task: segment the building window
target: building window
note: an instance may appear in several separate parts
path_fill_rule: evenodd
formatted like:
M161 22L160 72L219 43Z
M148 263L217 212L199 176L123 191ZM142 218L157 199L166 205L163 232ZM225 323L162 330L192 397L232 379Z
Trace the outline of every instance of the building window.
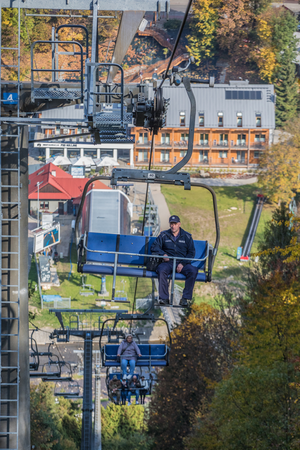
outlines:
M261 127L261 115L262 114L258 113L256 115L256 127Z
M228 146L228 134L220 134L219 141L219 145L222 146Z
M140 162L144 162L148 160L148 152L144 150L139 150L138 153L138 161Z
M188 142L189 134L187 133L181 133L181 138L179 139L183 142Z
M199 127L203 127L205 126L204 117L204 113L199 113Z
M242 127L242 113L237 113L237 127Z
M254 154L254 158L257 159L260 157L260 152L259 151L255 151Z
M91 159L96 159L97 157L97 150L85 149L84 150L84 156L89 157L93 158Z
M199 155L199 162L203 162L207 163L208 161L208 150L200 150Z
M139 138L138 143L141 144L147 144L148 142L148 133L139 133Z
M177 157L175 155L174 157L174 163L178 162L177 161Z
M185 117L186 116L185 112L180 112L180 126L186 126L186 122Z
M80 149L69 149L68 148L67 153L68 158L79 158L80 156Z
M208 134L200 134L200 145L208 145Z
M246 145L246 135L244 134L240 134L239 136L238 134L237 142L237 146L242 146Z
M265 143L265 135L263 134L259 134L255 135L255 143Z
M188 151L182 150L180 152L180 157L182 158L186 156L187 152Z
M223 159L226 158L227 158L227 156L228 152L226 151L219 151L219 158Z
M170 143L170 133L162 133L161 136L161 144L165 144L169 145Z
M50 157L55 156L53 157L59 156L63 156L64 154L64 149L62 148L57 149L53 148L50 148Z
M243 151L237 151L237 162L245 163L245 153L247 152Z
M161 159L160 157L161 162L169 162L170 158L170 152L168 151L163 151L162 149L161 154Z
M224 113L220 112L218 114L218 127L223 127L223 114Z

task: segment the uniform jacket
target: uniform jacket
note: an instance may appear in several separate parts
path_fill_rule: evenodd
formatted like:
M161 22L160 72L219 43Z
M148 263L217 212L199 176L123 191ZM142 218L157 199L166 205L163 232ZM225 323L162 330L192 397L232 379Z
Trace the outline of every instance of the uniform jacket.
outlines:
M180 228L179 235L175 242L171 229L161 232L160 234L154 242L151 247L151 252L152 254L174 256L194 259L195 255L195 249L193 240L191 234ZM176 263L179 264L180 263L184 266L191 261L177 259Z
M135 359L133 360L137 361L137 357L140 353L141 354L140 350L135 342L133 341L129 344L126 339L124 340L123 340L118 349L117 354L122 358L126 358L124 359L130 360Z

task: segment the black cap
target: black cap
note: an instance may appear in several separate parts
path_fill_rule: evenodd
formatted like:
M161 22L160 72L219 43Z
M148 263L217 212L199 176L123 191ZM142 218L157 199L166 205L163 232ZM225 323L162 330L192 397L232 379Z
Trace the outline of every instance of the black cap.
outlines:
M169 219L169 223L176 223L180 222L180 218L176 215L172 215Z

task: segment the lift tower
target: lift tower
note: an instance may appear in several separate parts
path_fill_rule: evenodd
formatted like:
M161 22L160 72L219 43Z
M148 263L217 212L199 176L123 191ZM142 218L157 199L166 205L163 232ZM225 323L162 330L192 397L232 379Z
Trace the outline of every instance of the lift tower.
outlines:
M49 0L1 0L0 5L0 165L1 191L0 204L1 250L0 277L1 301L0 332L1 336L0 363L0 448L4 450L30 450L29 376L28 292L27 204L28 198L28 125L34 124L34 120L26 116L26 112L32 113L36 111L48 108L47 100L51 101L51 108L72 102L67 98L65 103L54 99L50 96L44 99L43 105L35 103L31 84L20 81L21 65L21 12L26 9L49 10ZM99 16L98 11L121 11L122 16L112 61L116 66L109 71L108 81L112 81L116 73L116 67L120 65L143 18L145 11L152 11L159 14L164 11L168 14L170 7L169 0L116 0L112 3L105 0L51 0L51 15L57 10L85 10L89 7L92 18L91 56L89 64L94 65L98 64L97 58L98 36L97 32ZM3 8L16 8L18 20L18 32L15 47L7 48L3 46L1 36ZM3 52L14 52L16 62L10 66L3 64ZM12 70L15 74L12 81L4 80L3 68ZM87 114L93 114L94 103L92 97L86 106ZM90 86L94 86L95 71L91 71ZM88 127L88 116L86 122Z

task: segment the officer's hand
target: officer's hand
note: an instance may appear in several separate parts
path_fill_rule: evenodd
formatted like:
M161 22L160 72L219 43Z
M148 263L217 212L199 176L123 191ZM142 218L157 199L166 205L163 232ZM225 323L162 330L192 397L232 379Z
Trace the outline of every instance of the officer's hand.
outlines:
M168 255L166 253L164 256L164 261L167 262L169 261Z
M182 271L183 267L183 265L182 264L178 264L177 269L177 273L180 273Z

